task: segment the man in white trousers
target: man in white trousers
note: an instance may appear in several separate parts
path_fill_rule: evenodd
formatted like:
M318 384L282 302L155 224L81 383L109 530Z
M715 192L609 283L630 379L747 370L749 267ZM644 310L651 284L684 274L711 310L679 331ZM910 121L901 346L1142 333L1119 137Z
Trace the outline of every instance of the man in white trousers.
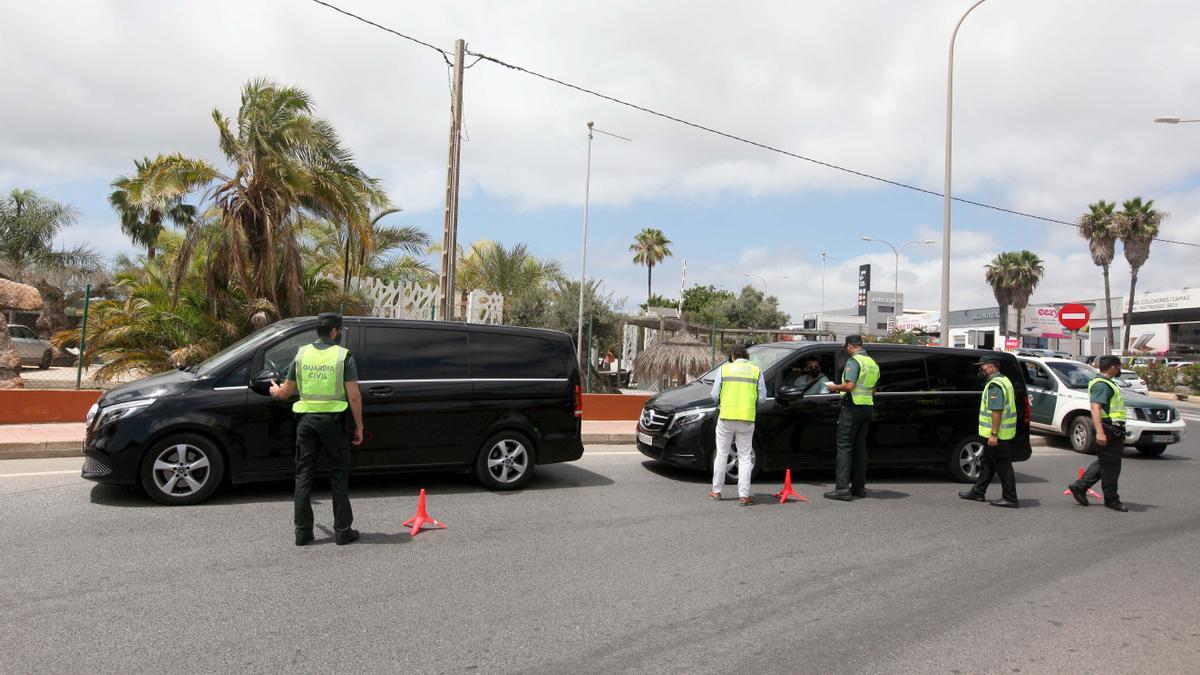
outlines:
M766 399L766 388L761 369L749 361L748 349L743 344L737 344L730 350L730 362L723 365L716 373L711 393L713 400L719 404L719 413L716 428L716 454L714 462L712 491L708 495L710 499L721 500L725 480L729 455L735 442L737 449L739 506L747 506L754 503L750 496L751 475L753 466L751 454L757 403Z

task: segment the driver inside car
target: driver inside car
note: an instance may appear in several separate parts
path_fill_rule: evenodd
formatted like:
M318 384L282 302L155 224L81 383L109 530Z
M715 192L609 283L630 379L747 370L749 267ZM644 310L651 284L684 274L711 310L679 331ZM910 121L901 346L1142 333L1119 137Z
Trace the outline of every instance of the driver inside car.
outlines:
M819 358L809 358L804 361L803 367L793 366L785 377L784 386L800 387L804 396L829 393L825 390L825 384L830 381L822 372Z

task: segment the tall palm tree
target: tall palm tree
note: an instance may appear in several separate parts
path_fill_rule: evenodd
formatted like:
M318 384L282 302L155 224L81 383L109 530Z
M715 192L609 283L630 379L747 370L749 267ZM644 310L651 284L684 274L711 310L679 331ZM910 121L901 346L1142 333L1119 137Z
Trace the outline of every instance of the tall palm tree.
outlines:
M1078 229L1080 236L1086 239L1094 264L1101 267L1104 282L1105 312L1107 320L1107 345L1110 350L1114 344L1109 269L1115 254L1115 244L1117 237L1117 227L1115 211L1115 203L1100 200L1088 206L1089 211L1079 218Z
M1131 271L1131 281L1127 307L1124 319L1125 327L1123 345L1123 350L1128 351L1131 333L1130 324L1139 269L1149 257L1151 243L1158 233L1162 221L1167 214L1153 208L1153 200L1143 200L1140 196L1123 202L1121 211L1116 218L1118 234L1122 242L1125 256Z
M114 190L109 197L109 203L120 216L122 231L136 244L146 247L148 261L155 258L157 241L164 229L164 222L169 221L177 226L186 227L196 216L196 206L184 202L184 198L190 193L214 180L217 176L216 170L206 162L185 157L178 153L170 155L160 155L154 159L135 160L135 174L119 176L111 185Z
M985 280L991 286L995 298L999 306L999 317L1000 329L1003 335L1008 336L1007 319L1008 308L1012 302L1012 288L1009 275L1012 264L1012 252L1003 252L996 255L991 262L985 265Z
M1022 312L1027 306L1032 293L1044 275L1043 261L1033 252L1025 250L1010 253L1006 275L1010 291L1010 302L1017 314L1017 337L1021 340Z
M630 251L634 253L633 263L647 266L647 303L652 298L652 271L654 266L673 254L668 246L673 242L666 238L663 232L656 228L645 228L634 237L634 242L630 247Z
M77 210L73 207L43 196L31 190L12 189L6 198L0 199L0 262L11 277L18 282L28 281L30 269L56 270L85 274L99 269L100 259L97 253L86 245L55 249L54 241L61 231L76 222Z
M279 85L266 79L255 79L244 85L237 119L232 121L215 108L212 115L218 131L220 149L233 169L232 176L219 176L213 194L221 237L201 242L205 228L191 228L177 266L177 277L182 277L190 255L201 245L222 247L216 257L233 265L236 280L247 298L263 298L294 315L304 307L304 272L297 235L297 220L301 213L329 220L354 231L361 241L371 245L371 208L387 208L388 201L378 182L359 169L330 123L313 115L314 106L310 96L299 88Z

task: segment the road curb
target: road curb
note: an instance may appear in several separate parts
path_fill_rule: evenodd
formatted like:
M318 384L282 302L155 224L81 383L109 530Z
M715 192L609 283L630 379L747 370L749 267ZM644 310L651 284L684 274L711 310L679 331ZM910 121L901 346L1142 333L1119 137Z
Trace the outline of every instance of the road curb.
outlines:
M76 441L52 441L5 443L0 443L0 460L15 459L33 459L75 457L82 457L81 445L83 440Z

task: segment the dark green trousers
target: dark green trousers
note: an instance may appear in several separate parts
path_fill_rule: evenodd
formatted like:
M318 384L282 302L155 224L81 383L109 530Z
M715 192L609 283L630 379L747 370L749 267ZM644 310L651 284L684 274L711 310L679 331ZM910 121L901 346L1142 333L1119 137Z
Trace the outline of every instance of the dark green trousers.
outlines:
M836 467L836 490L850 489L859 490L865 489L867 466L867 449L866 444L868 431L873 412L873 406L843 405L838 420Z
M1087 469L1082 477L1073 484L1084 489L1090 489L1099 481L1102 485L1102 490L1105 503L1120 502L1118 483L1122 467L1122 460L1124 452L1124 432L1122 428L1119 438L1117 432L1111 425L1105 425L1105 432L1108 439L1107 445L1103 447L1097 446L1097 458Z
M348 478L351 467L350 449L342 414L305 413L298 415L296 435L296 463L294 505L294 522L297 532L311 533L315 525L310 496L319 452L323 448L329 460L335 533L350 530L353 519L353 514L349 498Z

